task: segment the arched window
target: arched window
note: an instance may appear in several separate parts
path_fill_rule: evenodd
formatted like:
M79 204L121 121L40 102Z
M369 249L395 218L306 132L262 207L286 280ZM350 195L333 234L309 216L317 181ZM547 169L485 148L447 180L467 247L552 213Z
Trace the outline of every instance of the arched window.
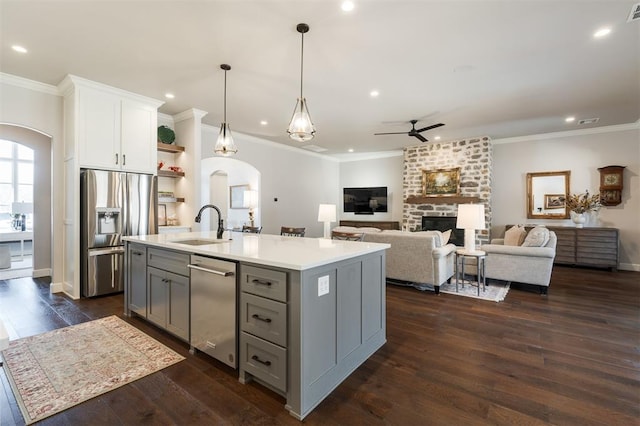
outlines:
M32 218L34 171L34 151L26 146L6 140L0 140L0 230L11 230L14 217L20 218L24 214L26 218L26 228L32 229Z

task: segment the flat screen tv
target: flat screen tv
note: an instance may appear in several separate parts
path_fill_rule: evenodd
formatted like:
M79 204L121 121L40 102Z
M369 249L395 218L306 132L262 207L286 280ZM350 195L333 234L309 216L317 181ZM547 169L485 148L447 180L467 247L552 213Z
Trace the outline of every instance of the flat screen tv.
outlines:
M376 212L388 212L387 201L387 187L362 187L360 188L343 188L343 194L344 212L350 212L356 214L373 214Z

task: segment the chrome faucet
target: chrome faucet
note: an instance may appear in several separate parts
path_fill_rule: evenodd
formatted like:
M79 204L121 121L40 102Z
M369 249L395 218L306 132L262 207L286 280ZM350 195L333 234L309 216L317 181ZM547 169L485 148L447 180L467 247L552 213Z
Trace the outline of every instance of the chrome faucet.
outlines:
M223 234L224 230L223 221L220 210L217 206L210 204L209 204L202 206L195 218L195 223L200 223L201 221L201 216L203 211L208 208L212 208L215 209L218 215L218 220L217 239L222 239Z

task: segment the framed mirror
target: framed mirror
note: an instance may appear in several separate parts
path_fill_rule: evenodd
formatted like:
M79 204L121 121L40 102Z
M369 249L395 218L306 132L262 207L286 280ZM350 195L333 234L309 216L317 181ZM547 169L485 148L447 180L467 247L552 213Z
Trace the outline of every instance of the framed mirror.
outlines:
M569 210L566 206L566 200L569 194L570 186L570 171L555 171L553 172L547 172L527 173L527 218L532 219L565 219L569 218Z

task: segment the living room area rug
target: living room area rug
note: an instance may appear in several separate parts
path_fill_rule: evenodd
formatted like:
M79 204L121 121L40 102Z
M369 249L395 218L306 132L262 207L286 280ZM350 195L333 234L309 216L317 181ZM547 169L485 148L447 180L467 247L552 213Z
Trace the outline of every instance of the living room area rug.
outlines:
M141 378L181 361L185 358L116 316L111 316L12 341L7 349L2 352L4 367L26 423L30 424Z
M458 291L456 291L456 282L455 278L452 278L450 283L445 282L440 287L440 291L444 293L484 300L499 302L504 300L508 292L510 287L509 283L492 281L487 283L485 290L480 289L480 294L478 297L478 288L476 283L471 284L467 281L465 281L464 285L458 285Z

